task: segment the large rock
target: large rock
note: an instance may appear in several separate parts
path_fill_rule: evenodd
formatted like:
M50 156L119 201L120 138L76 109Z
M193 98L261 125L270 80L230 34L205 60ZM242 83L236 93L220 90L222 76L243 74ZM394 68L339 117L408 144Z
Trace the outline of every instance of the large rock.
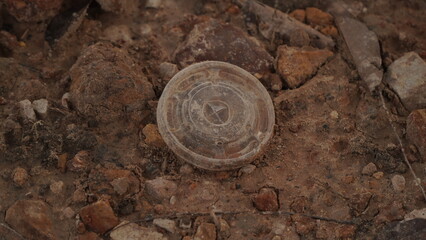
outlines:
M80 216L84 224L89 227L96 232L102 234L119 224L119 219L115 215L111 207L108 202L101 200L90 205L83 207L80 211Z
M36 22L46 20L56 15L59 11L62 5L63 0L5 0L6 8L11 15L15 17L18 21L23 22Z
M154 230L147 228L142 227L134 223L130 223L122 226L121 225L111 232L110 236L112 240L166 240L168 239L162 235L164 234L159 233Z
M6 212L5 221L15 230L26 238L30 240L35 240L44 239L49 240L58 239L54 231L53 222L51 216L51 210L49 206L44 202L40 200L19 200L9 208Z
M101 122L109 122L129 117L135 121L139 121L146 106L146 101L154 98L154 92L151 84L146 79L140 69L141 69L128 55L126 51L114 47L110 44L106 43L98 43L85 49L82 54L70 70L70 76L72 80L70 88L71 99L77 110L89 117L92 117Z
M407 128L406 126L407 137L418 149L423 159L423 161L426 161L426 109L420 109L412 112L410 114L407 119Z
M197 24L189 34L183 44L176 49L175 54L175 59L180 67L185 67L194 63L203 61L212 60L228 62L236 65L246 70L251 73L266 73L272 67L273 59L270 55L244 32L230 24L226 24L215 20L209 21Z
M385 81L389 86L399 97L402 103L408 110L412 111L416 109L426 108L426 63L416 52L408 52L400 58L396 60L390 65L386 74Z
M341 13L334 12L336 24L344 38L354 62L357 68L358 72L367 88L372 92L375 91L382 81L383 73L381 68L382 62L380 51L380 47L377 36L374 32L369 30L362 22L348 16L340 15Z
M285 45L283 45L278 48L277 53L276 68L279 74L283 77L285 82L289 88L295 88L306 82L308 78L315 74L319 67L327 61L327 59L334 55L332 51L326 50L322 50L308 47L308 48L289 47Z

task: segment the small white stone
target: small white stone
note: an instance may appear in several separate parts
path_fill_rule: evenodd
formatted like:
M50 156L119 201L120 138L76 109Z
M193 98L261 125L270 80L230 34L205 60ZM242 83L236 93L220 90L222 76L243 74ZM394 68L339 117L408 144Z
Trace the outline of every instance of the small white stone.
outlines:
M32 106L36 113L38 113L42 118L46 116L48 111L48 100L44 99L40 99L32 102Z
M240 169L241 174L242 173L249 174L253 172L256 168L256 166L252 164L249 164L244 166Z
M330 117L334 119L338 119L339 117L339 116L338 112L334 110L334 112L333 110L330 114Z
M175 205L177 200L176 196L172 196L170 199L170 203L171 205Z
M64 94L61 99L61 105L65 108L69 109L70 105L69 107L70 98L70 94L68 92Z
M404 177L401 175L394 175L391 180L393 187L395 191L402 192L405 188L406 181Z
M27 119L35 121L36 119L36 115L32 106L31 102L27 99L20 101L19 103L21 114L21 116Z

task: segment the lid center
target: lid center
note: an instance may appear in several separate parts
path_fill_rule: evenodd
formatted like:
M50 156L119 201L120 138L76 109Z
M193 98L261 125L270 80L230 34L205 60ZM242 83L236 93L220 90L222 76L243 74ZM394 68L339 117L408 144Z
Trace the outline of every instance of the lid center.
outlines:
M224 124L229 118L229 109L228 105L224 102L217 100L213 100L215 101L210 101L204 104L203 113L205 118L211 123L217 125Z

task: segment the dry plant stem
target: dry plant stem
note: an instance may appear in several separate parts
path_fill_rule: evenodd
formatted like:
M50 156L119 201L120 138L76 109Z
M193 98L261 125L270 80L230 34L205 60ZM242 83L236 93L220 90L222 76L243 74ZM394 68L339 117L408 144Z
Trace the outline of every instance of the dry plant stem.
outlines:
M13 229L6 225L7 224L0 223L0 227L1 226L7 229L11 232L13 233L21 239L23 240L27 240L27 239L23 237L23 236Z
M392 122L391 117L391 115L385 103L384 97L383 96L382 91L379 91L379 93L381 100L382 106L387 114L389 123L391 126L395 136L397 139L400 146L401 150L403 154L404 160L405 162L408 166L412 175L413 176L416 183L416 185L418 185L423 195L425 202L426 200L426 194L424 188L423 188L419 179L415 173L407 157L406 152L401 139L398 134L396 128Z

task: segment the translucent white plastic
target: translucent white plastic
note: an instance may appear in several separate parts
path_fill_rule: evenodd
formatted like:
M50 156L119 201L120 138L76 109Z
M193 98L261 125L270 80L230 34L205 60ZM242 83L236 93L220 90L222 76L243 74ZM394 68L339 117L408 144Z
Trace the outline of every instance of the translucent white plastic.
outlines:
M208 61L191 65L177 73L166 86L159 101L157 112L157 121L160 133L166 143L174 153L184 160L200 168L211 170L227 170L240 167L252 161L259 154L273 134L275 119L274 109L270 96L259 80L246 71L234 65L228 63L215 61Z

